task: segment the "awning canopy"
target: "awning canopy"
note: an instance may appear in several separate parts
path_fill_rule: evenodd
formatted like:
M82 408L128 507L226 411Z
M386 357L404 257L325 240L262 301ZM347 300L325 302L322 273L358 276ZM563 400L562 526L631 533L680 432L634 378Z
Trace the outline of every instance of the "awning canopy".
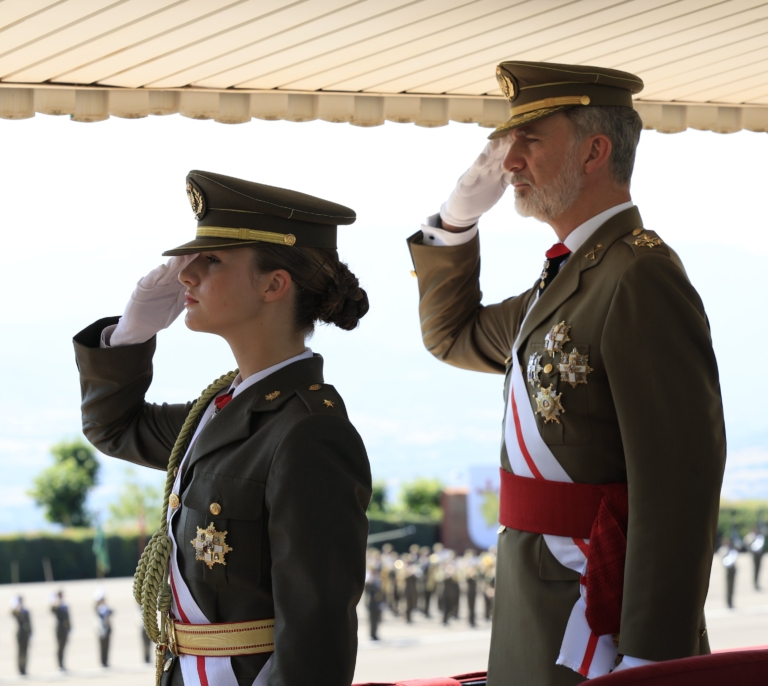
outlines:
M38 113L71 115L75 121L94 122L113 116L130 118L177 113L194 118L237 124L252 119L321 120L375 126L391 120L440 127L450 120L495 126L508 118L508 107L494 79L495 64L506 59L537 60L613 67L641 75L647 86L634 103L646 127L672 133L689 127L720 132L768 131L768 2L757 0L30 0L0 0L0 118L21 119Z

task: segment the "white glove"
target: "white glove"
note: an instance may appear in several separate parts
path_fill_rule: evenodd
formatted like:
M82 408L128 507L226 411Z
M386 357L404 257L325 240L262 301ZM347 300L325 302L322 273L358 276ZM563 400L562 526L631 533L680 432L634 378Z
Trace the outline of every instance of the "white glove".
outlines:
M187 255L171 257L167 263L157 267L139 281L128 303L120 320L110 337L108 343L111 347L144 343L161 330L170 326L184 309L186 287L178 281L180 273L198 254Z
M493 207L503 195L510 182L511 174L503 171L502 163L509 149L509 142L505 136L489 142L483 151L473 164L459 179L455 188L440 210L441 219L448 225L459 227L469 227L476 224L481 215Z

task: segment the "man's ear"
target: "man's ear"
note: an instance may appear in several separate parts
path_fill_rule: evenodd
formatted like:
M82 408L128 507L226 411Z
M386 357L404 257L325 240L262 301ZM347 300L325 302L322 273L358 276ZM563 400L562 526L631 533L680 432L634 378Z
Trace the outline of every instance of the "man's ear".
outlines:
M593 174L605 167L609 162L612 150L612 141L605 135L599 134L589 138L585 143L587 146L587 155L583 169L585 174Z
M274 302L283 299L290 292L293 282L290 274L287 270L280 269L270 273L266 282L266 287L264 291L264 302Z

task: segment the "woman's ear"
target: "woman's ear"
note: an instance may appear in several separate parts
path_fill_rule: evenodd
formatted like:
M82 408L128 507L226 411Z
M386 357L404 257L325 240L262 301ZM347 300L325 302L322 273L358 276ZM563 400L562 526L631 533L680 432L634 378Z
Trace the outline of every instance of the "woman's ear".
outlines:
M263 298L264 302L275 302L286 297L290 290L293 283L292 277L288 271L280 269L267 274L265 280L265 285L263 293Z

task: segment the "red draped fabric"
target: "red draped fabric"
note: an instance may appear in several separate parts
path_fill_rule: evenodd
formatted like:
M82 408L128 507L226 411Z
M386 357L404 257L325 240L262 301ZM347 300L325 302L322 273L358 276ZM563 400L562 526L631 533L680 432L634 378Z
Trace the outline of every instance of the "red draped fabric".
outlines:
M663 662L603 676L589 681L589 686L760 686L768 683L768 646L746 650L725 651L708 655ZM478 672L453 677L407 680L395 682L372 682L355 686L485 686L486 672Z

